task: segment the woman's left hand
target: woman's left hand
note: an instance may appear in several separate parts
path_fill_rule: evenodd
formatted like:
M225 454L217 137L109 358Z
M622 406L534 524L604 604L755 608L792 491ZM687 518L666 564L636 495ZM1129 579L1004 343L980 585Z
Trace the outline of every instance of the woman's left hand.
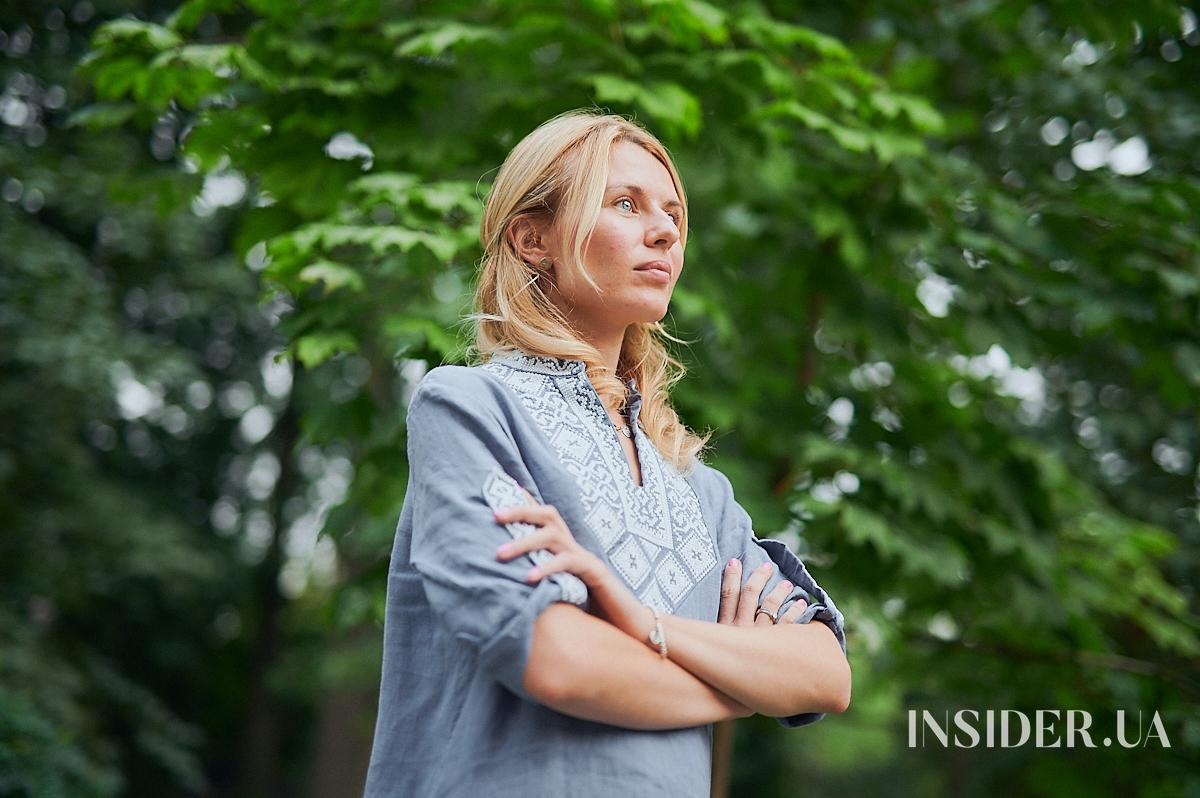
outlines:
M599 557L578 543L555 507L547 504L531 504L523 506L507 508L494 512L497 523L521 522L540 527L535 531L507 542L497 550L497 559L506 561L529 552L544 549L554 554L553 558L531 569L525 580L532 584L555 572L571 572L587 585L592 605L598 616L636 637L642 637L642 626L653 627L652 613L607 566Z

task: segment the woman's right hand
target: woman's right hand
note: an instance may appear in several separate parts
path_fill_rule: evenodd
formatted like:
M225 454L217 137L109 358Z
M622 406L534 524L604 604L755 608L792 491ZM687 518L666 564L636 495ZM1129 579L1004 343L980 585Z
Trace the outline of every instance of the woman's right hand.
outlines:
M600 557L579 544L555 506L538 503L534 497L522 488L529 504L495 510L497 523L523 522L537 527L534 531L507 542L497 550L497 560L506 561L531 551L544 550L555 556L527 572L526 581L532 583L558 572L572 573L587 585L592 613L634 637L640 639L650 611Z
M770 562L752 572L743 587L742 582L742 562L735 558L724 570L717 623L742 626L757 625L773 625L772 619L761 613L756 620L755 615L759 605L759 598L770 577L774 565ZM774 613L786 599L794 585L786 580L779 583L762 599L762 606ZM779 618L778 623L793 622L801 615L808 605L804 599L799 599Z

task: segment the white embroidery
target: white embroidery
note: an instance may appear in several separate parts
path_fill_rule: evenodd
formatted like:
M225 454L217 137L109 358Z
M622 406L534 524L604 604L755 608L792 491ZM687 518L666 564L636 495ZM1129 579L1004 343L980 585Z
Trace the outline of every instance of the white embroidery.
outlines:
M613 568L642 602L673 614L694 587L717 566L718 552L705 524L696 492L677 469L665 460L635 422L640 401L634 381L629 382L631 426L644 484L636 486L614 427L587 375L583 361L534 356L523 352L499 353L481 367L512 388L555 450L565 470L576 477L589 529L600 542Z
M514 478L497 466L486 476L483 488L483 496L493 511L532 503ZM563 593L564 600L579 606L586 606L588 594L586 585L576 575L566 572L557 572L546 577L559 585ZM514 540L537 530L537 526L524 522L510 522L504 525ZM526 554L537 565L541 565L552 559L554 555L547 549L537 549Z

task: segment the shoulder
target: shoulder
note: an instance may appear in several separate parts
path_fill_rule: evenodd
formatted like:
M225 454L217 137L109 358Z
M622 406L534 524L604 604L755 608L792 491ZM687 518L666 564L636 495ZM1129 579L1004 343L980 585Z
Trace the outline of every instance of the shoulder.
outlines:
M449 365L432 368L418 382L409 403L413 404L424 398L435 396L451 401L467 404L485 404L498 401L503 397L503 386L495 376L476 366L459 366Z
M732 485L726 475L716 468L703 462L694 455L690 463L690 472L686 477L702 502L709 507L720 508L734 495Z
M439 406L475 415L503 416L502 408L509 400L503 385L495 376L478 367L455 365L441 365L430 370L420 379L409 401L409 415L428 406Z

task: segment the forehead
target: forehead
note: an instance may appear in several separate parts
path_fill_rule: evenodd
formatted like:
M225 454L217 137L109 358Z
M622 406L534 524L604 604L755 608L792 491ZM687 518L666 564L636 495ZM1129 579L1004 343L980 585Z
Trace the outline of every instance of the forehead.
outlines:
M609 174L607 184L607 189L639 187L652 196L666 200L678 202L678 197L670 174L666 168L655 156L639 145L626 141L620 141L613 146L609 158Z

